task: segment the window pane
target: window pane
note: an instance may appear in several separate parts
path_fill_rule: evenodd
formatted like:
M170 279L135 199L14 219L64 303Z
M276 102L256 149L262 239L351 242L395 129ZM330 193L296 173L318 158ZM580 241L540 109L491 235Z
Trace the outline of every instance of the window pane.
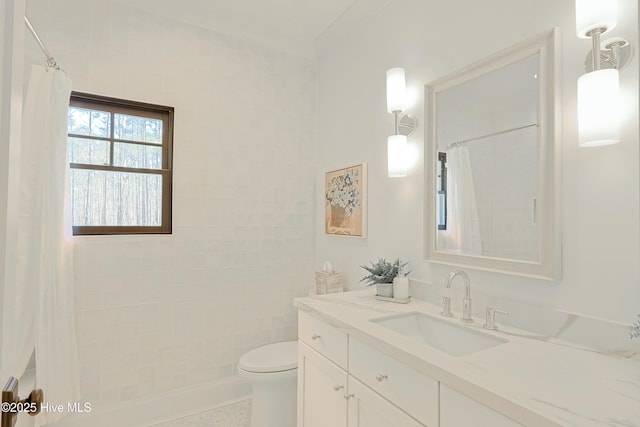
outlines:
M150 146L135 144L119 143L115 143L114 148L114 165L116 166L136 168L155 169L162 169L162 146Z
M68 114L68 133L91 136L104 137L110 137L110 113L108 112L73 107L69 107Z
M73 226L160 226L162 221L162 176L157 174L149 174L129 173L76 169L71 169L71 177L73 222Z
M69 137L68 143L69 163L76 163L98 165L109 165L109 142L106 141Z
M114 121L114 138L118 139L143 142L161 144L162 142L162 120L123 114L115 114Z

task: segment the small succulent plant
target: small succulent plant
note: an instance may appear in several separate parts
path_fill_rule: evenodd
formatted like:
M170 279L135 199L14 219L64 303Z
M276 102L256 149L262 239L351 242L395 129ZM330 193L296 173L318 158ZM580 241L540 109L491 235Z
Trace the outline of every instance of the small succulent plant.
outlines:
M639 320L630 326L629 330L630 338L639 338L640 336L640 320ZM640 319L640 315L639 313L638 318Z
M392 283L394 278L398 275L399 269L404 268L409 262L403 262L399 259L393 262L390 262L385 259L381 258L376 263L370 262L371 266L364 265L360 266L369 273L360 280L362 282L366 282L368 286L381 283Z

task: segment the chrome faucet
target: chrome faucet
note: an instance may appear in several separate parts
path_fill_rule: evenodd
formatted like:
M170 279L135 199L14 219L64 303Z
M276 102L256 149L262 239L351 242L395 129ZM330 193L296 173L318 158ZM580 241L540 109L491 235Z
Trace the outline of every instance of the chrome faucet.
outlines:
M450 273L444 283L446 289L451 288L453 281L456 276L460 276L463 278L465 286L465 293L463 301L463 316L460 321L467 323L471 323L474 322L472 315L472 308L470 290L471 286L469 277L464 271L458 270ZM448 317L452 317L451 308L451 299L446 296L443 299L443 310L441 315Z

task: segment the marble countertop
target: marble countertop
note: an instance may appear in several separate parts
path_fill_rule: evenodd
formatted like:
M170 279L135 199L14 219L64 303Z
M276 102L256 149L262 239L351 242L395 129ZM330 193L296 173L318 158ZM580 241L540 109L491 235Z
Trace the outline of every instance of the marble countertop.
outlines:
M379 301L374 298L375 289L369 289L319 296L297 298L294 303L300 310L314 314L353 337L367 343L441 382L527 426L640 426L640 361L611 356L558 341L549 342L543 337L499 324L500 331L488 331L482 328L483 319L476 318L476 323L465 326L509 341L503 344L464 356L456 357L415 341L369 320L409 312L421 312L460 325L459 314L454 312L454 318L439 317L440 307L427 302L415 300L407 304Z

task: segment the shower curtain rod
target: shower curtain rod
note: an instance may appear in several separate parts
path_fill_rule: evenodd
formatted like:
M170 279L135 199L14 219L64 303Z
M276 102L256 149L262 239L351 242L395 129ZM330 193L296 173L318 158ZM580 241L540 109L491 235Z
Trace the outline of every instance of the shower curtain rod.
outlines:
M494 136L498 136L504 134L536 126L537 128L538 124L533 122L533 124L525 125L517 127L480 136L447 144L447 149L451 149L456 148L470 142Z
M47 67L52 68L59 70L60 68L54 58L44 44L37 33L26 14L24 18L26 27L28 28L30 32L42 51L45 55L45 63Z

